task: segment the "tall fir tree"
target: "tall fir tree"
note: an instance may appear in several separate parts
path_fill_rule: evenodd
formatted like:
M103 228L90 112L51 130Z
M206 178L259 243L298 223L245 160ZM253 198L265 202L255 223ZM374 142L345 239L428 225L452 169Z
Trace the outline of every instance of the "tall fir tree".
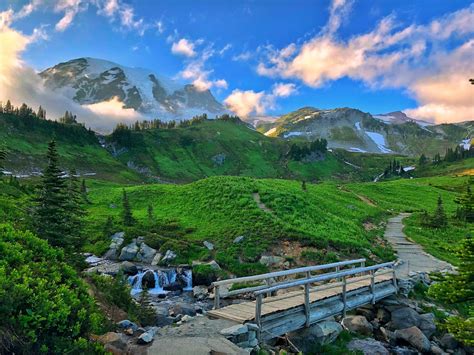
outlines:
M88 198L88 191L85 179L82 179L81 186L81 194L84 201L84 202L89 203L90 203L89 199Z
M447 217L444 209L443 202L441 196L439 196L438 199L437 203L437 207L432 218L431 225L435 228L443 228L447 226Z
M33 225L35 226L36 232L39 236L49 241L50 245L61 247L68 247L67 237L69 232L69 227L67 215L67 211L68 199L66 181L62 176L62 172L59 168L59 158L54 138L48 145L47 157L48 165L44 171L38 195L35 200L35 206L33 216Z
M125 226L131 226L134 224L135 220L134 220L127 194L125 190L123 190L122 204L123 206L123 222Z
M4 169L4 161L6 160L7 154L6 148L4 146L0 145L0 170ZM0 175L3 173L0 171Z
M148 221L151 223L153 223L154 219L154 213L153 206L150 204L149 204L147 209Z
M75 169L71 169L67 183L67 198L68 196L66 207L66 219L69 231L68 236L68 244L75 248L81 247L82 243L82 234L83 218L85 214L85 210L83 206L83 198L79 181L77 178Z
M470 177L467 184L466 191L458 196L454 201L458 206L455 217L460 220L471 223L474 222L474 196L471 186L474 186L474 177Z

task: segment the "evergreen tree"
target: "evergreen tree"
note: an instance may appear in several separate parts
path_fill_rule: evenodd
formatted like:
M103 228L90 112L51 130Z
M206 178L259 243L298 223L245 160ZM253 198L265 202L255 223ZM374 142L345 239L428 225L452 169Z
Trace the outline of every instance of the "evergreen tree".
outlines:
M114 232L114 221L112 216L108 216L103 229L104 237L109 238Z
M443 204L441 196L439 196L438 199L437 203L437 207L432 218L431 225L432 227L437 228L443 228L447 226L447 218L446 214L444 210Z
M3 165L7 155L6 148L5 148L2 146L0 146L0 169L4 169L4 167ZM0 172L0 176L2 173L3 172Z
M123 222L125 226L131 226L135 223L133 216L128 198L128 197L125 190L123 190L123 196L122 200L123 208Z
M69 231L69 225L67 222L67 210L68 200L66 180L62 178L62 174L58 164L58 155L54 138L48 145L47 157L48 161L48 165L44 171L38 195L35 201L35 207L33 217L33 221L37 234L48 241L52 246L64 247L68 246L67 239Z
M460 195L453 201L459 205L457 209L455 217L460 220L471 223L474 222L474 195L472 192L471 187L474 183L474 177L469 177L468 184L464 193Z
M81 186L81 192L83 200L87 203L91 203L90 202L88 198L88 192L85 179L82 179Z
M41 119L46 119L46 111L41 107L43 106L39 106L37 113L37 117Z
M68 236L68 244L76 248L80 247L82 243L82 234L83 216L86 214L82 204L83 202L83 196L81 192L80 184L76 176L76 170L71 169L67 183L67 195L66 214L68 227L69 231Z
M302 182L302 189L303 191L307 191L306 182L304 179Z
M4 113L10 114L8 113L13 113L14 109L10 101L11 100L7 100L7 101L4 108Z
M154 213L153 206L150 204L149 203L147 210L148 219L151 224L154 220Z
M418 162L420 167L424 167L427 164L428 160L424 154L421 154L420 159L419 157L419 162Z

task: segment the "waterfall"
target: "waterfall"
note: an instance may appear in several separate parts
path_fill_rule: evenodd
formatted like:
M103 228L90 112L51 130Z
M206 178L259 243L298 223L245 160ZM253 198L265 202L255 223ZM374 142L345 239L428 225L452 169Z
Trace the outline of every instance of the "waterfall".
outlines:
M186 281L186 286L184 289L183 287L183 291L192 291L193 288L192 283L192 271L190 270L184 270L183 276Z
M128 278L129 282L132 286L131 294L134 295L142 292L142 280L144 273L145 272L139 272L139 273L133 276L131 276Z
M167 294L170 291L165 291L163 287L173 284L177 281L178 274L176 269L170 269L172 270L160 271L144 270L137 273L136 275L128 277L128 283L132 286L131 293L132 296L142 292L143 291L142 284L143 280L143 276L148 272L152 271L154 278L154 288L148 290L149 293L153 295ZM184 270L180 275L180 280L184 281L186 285L183 289L183 291L192 291L192 270Z
M154 271L153 274L154 274L155 286L153 289L149 289L148 292L151 294L155 295L162 294L166 294L167 292L168 291L164 291L162 285L160 281L160 276L158 272Z

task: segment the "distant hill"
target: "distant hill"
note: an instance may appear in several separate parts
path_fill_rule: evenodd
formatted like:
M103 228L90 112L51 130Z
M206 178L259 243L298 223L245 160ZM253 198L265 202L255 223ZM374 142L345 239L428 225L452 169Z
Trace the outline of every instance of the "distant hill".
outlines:
M217 101L209 90L200 90L192 84L183 84L147 69L126 67L116 63L96 58L77 58L54 66L43 71L39 74L45 81L48 88L60 91L66 96L81 104L93 104L111 100L116 97L123 103L125 108L131 108L146 115L164 120L179 119L188 119L196 115L207 113L210 117L227 112L225 108Z
M447 148L455 146L473 135L474 121L456 124L447 124L431 125L426 122L411 119L401 112L373 116L356 109L348 108L341 108L329 110L322 110L311 107L306 107L282 116L272 123L264 122L257 125L257 129L268 136L289 139L300 138L312 140L318 138L326 138L330 148L341 148L349 151L358 152L381 153L385 154L394 153L417 156L423 153L432 156L437 153L443 154Z

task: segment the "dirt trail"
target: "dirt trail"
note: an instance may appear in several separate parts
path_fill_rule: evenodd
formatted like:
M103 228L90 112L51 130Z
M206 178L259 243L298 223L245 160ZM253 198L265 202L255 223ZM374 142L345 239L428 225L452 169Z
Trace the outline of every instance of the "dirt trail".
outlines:
M265 212L269 213L273 213L273 211L264 204L261 200L259 193L257 192L258 193L253 193L253 197L259 208Z
M444 261L440 260L425 252L421 246L408 240L403 231L403 219L411 215L407 213L402 213L397 216L389 219L385 233L385 237L390 243L396 252L401 262L396 268L397 277L407 277L410 271L419 272L429 272L445 270L452 270L454 266Z

